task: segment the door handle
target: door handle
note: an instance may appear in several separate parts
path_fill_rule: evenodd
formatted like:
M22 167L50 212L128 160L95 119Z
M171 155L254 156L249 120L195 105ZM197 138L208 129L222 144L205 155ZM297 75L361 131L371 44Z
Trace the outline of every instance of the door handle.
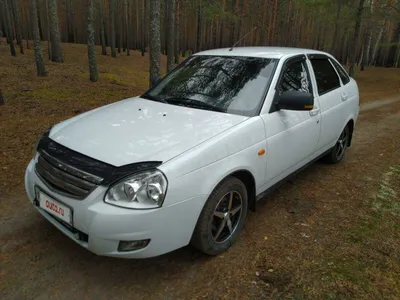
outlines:
M341 96L342 101L346 101L348 98L348 94L346 93L342 93Z
M310 116L314 116L318 114L320 112L320 108L315 108L317 109L314 109L309 112L310 114Z

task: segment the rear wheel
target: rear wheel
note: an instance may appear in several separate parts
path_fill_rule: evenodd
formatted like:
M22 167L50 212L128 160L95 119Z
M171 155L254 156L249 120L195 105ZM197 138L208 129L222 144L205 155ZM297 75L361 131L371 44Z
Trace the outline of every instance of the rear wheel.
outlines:
M200 251L209 255L216 255L228 249L234 243L243 227L245 219L247 214L248 200L246 187L242 181L234 177L229 177L220 184L209 197L199 217L191 242L192 245Z
M343 160L344 155L349 141L350 135L350 130L348 125L347 125L342 132L334 147L332 148L330 152L325 158L325 160L329 163L335 164L338 163Z

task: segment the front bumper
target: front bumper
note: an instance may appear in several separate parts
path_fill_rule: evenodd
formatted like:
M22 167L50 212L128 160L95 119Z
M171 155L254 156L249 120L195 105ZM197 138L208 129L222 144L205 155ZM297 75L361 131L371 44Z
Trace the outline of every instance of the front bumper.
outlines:
M146 210L136 210L120 208L106 204L103 200L107 187L99 186L85 199L81 201L58 194L47 187L37 175L34 169L35 159L33 159L27 167L25 175L25 185L27 194L31 202L35 202L35 187L39 188L49 196L71 207L73 211L73 228L69 228L61 222L36 205L33 206L50 222L71 239L85 248L98 255L126 258L144 258L156 256L166 253L187 245L190 241L200 211L206 199L206 195L199 196L190 198L168 206L168 195L164 202L164 206L158 209ZM126 252L118 252L119 241L129 241L150 239L150 243L144 248L139 250Z

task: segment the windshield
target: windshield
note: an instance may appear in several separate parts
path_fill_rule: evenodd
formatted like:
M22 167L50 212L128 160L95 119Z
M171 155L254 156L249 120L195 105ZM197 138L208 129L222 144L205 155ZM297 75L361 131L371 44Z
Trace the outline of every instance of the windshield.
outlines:
M278 60L265 58L251 57L219 56L192 56L167 75L164 79L142 96L144 98L161 101L166 103L222 112L247 116L253 116L257 114L263 101L264 96L274 72Z

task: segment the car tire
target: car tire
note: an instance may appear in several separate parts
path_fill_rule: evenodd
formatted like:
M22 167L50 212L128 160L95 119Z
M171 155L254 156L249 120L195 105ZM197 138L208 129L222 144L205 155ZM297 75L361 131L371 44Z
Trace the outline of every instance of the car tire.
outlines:
M248 201L247 189L243 182L234 177L229 177L218 185L209 197L200 215L195 228L191 241L192 246L204 253L210 255L216 255L229 249L237 238L243 227L247 213Z
M343 129L343 130L338 139L334 147L332 147L330 151L325 157L325 161L328 163L332 164L336 164L342 161L349 142L350 134L350 129L348 125Z

